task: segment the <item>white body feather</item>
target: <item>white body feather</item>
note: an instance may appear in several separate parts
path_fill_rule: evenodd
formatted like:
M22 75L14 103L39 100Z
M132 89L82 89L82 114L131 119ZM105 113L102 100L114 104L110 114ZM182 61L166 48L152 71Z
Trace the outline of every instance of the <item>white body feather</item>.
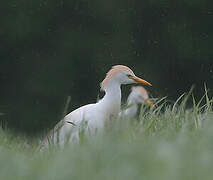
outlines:
M112 116L116 117L118 114L120 110L121 96L121 91L120 86L116 86L107 92L103 99L102 99L98 102L94 104L89 104L81 107L73 111L67 115L66 115L64 119L63 118L64 124L59 130L54 132L53 144L54 143L55 144L60 143L58 144L63 145L70 142L79 142L81 132L83 132L87 137L95 134L103 129L105 124L108 122L110 117Z

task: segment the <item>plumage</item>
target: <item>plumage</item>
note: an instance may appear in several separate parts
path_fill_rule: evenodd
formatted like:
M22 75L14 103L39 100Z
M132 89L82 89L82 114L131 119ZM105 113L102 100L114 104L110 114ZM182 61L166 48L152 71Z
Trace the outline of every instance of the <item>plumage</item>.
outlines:
M104 97L99 101L97 103L85 105L73 111L64 117L64 119L60 121L61 126L56 125L60 127L55 127L46 139L46 143L48 143L47 139L52 139L53 144L58 143L62 145L68 142L79 142L81 132L83 132L87 137L94 134L99 131L103 129L105 124L108 123L111 117L117 117L120 111L121 101L121 87L120 89L121 84L141 83L145 85L152 85L141 78L136 77L132 70L126 66L121 65L117 65L112 67L110 71L107 73L105 78L101 84L101 89L105 91Z
M116 74L117 73L120 71L124 71L124 70L128 72L129 72L129 73L134 75L134 73L129 67L122 65L115 65L117 66L113 66L109 72L107 73L105 78L101 83L101 89L104 90L108 87L108 84Z
M132 118L136 117L137 113L139 109L139 105L142 104L146 104L152 107L154 107L154 106L150 100L149 101L149 96L147 91L144 87L140 86L133 86L127 100L127 109L126 109L119 114L119 116L123 117Z

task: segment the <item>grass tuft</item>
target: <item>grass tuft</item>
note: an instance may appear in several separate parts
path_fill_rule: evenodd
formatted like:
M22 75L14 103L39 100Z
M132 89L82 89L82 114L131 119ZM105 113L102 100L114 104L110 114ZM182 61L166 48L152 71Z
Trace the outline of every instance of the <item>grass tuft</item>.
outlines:
M84 141L84 130L81 135L82 142L79 144L71 144L62 149L53 145L44 151L38 151L39 141L35 139L29 139L26 137L21 137L0 129L0 160L1 164L0 169L0 179L19 179L17 180L34 179L95 179L154 179L162 180L169 179L179 179L184 180L195 179L212 179L213 175L212 167L213 165L213 132L213 112L212 107L213 99L208 98L208 92L205 85L205 94L198 102L193 95L192 90L187 94L182 94L173 105L167 101L166 97L155 101L155 107L152 108L142 105L139 117L135 119L114 119L104 132L85 140ZM187 108L188 104L192 104L191 108Z

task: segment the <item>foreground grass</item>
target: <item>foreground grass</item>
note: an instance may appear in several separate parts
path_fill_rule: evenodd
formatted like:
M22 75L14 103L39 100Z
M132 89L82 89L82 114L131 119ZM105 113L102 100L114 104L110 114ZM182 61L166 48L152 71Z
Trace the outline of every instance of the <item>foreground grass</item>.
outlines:
M74 144L62 149L53 147L42 152L38 151L38 144L35 142L27 142L27 139L18 137L14 138L14 136L7 132L1 131L0 135L0 179L15 179L19 180L32 179L42 179L46 180L51 179L112 179L159 179L157 180L174 179L180 180L189 179L213 179L213 119L212 102L206 94L202 100L196 103L192 96L193 108L186 110L185 105L188 98L180 97L175 105L169 106L162 101L158 107L152 109L142 108L139 120L133 119L115 119L112 125L106 128L106 132L81 143L80 145ZM206 103L202 104L203 100Z

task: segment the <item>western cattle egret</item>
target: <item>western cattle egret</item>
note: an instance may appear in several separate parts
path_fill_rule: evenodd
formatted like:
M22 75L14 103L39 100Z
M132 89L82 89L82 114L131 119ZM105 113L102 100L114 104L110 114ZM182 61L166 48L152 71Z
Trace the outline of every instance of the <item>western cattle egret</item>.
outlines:
M98 131L103 128L105 123L109 121L111 117L117 117L120 111L121 101L121 90L120 86L123 84L127 84L138 83L145 85L151 86L150 83L136 76L130 68L126 66L122 65L115 65L111 69L106 75L105 79L101 83L101 90L105 91L104 97L99 101L97 103L85 105L73 111L67 115L65 117L54 129L48 138L52 138L54 144L57 143L63 145L68 142L79 142L80 135L83 133L87 136L93 134L98 130Z
M138 110L140 104L146 104L152 107L155 107L149 99L148 93L146 89L144 87L140 86L133 86L127 100L127 109L126 109L120 113L119 114L120 117L122 117L132 118L136 117Z

